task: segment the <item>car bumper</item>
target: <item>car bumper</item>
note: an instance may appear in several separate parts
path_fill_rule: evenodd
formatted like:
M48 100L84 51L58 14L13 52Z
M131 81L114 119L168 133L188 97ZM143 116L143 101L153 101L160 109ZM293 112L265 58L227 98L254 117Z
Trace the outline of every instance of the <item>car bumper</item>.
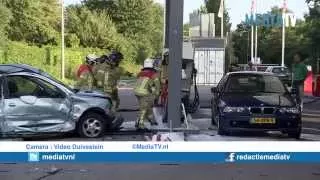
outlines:
M253 117L246 116L242 116L238 117L234 116L220 116L221 122L220 120L221 126L222 126L227 130L237 130L244 131L242 130L251 131L294 131L301 128L301 124L302 124L300 115L293 115L291 116L270 117L277 119L275 124L254 124L250 123L250 119ZM271 116L265 116L266 119L267 118L271 118L269 117ZM264 116L258 116L263 118Z

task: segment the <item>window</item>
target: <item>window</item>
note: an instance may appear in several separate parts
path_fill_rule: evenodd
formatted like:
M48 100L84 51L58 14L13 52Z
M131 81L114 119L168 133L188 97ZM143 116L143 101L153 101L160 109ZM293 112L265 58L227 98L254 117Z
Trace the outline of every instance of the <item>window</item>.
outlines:
M8 97L11 98L19 98L22 96L34 96L40 98L60 98L64 97L64 94L56 87L50 84L49 83L38 78L33 77L21 76L10 76L7 78L8 88Z
M278 77L271 76L255 75L238 75L240 76L236 76L230 77L230 78L228 82L226 92L230 92L237 93L237 92L242 93L279 93L281 94L286 92L284 85Z

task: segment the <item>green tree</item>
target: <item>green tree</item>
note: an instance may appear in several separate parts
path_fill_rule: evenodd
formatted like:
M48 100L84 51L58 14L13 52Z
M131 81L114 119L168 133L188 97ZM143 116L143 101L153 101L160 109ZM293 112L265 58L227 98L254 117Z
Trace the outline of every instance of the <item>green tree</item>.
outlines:
M163 30L164 24L164 20L163 13L164 15L164 10L162 6L158 4L154 4L152 7L152 15L153 13L152 19L152 23L151 37L150 42L151 40L152 48L153 50L152 55L156 55L162 53L163 43L163 38L164 34Z
M83 2L90 10L94 11L105 12L111 17L112 21L115 25L118 32L120 33L133 44L136 52L137 52L136 61L140 63L146 58L156 54L160 52L162 46L163 26L163 11L162 7L155 3L151 0L116 0L84 0Z
M233 41L234 54L237 58L238 59L238 63L241 63L246 64L249 58L248 59L249 54L250 56L249 51L250 46L249 41L249 36L250 30L248 26L247 26L243 23L237 25L237 29L233 33L233 37L232 41Z
M4 46L6 44L7 40L7 33L6 29L8 26L8 24L10 20L11 15L10 11L6 8L5 4L2 3L4 2L0 2L0 47Z
M91 11L87 8L80 5L72 6L67 8L67 23L66 25L67 33L70 34L76 35L80 42L79 42L82 47L87 47L105 49L107 52L111 49L116 49L121 51L124 55L126 61L131 62L135 59L136 55L133 49L133 46L129 39L125 38L120 34L117 31L116 27L107 13L103 11L99 12ZM77 39L74 37L75 41Z
M67 20L66 28L68 34L76 34L80 41L80 44L84 47L89 47L105 49L114 48L113 45L118 41L119 35L116 30L115 26L110 18L106 13L102 12L98 13L98 12L91 11L84 7L78 6L74 6L67 8L67 15L68 13Z
M309 3L309 14L305 16L306 21L305 25L303 29L304 33L304 38L309 42L308 45L308 52L312 64L315 64L320 57L320 42L319 44L320 38L320 1L318 0L306 0L307 3Z
M216 27L215 31L217 36L219 36L221 33L221 19L222 18L218 17L218 14L220 6L220 0L204 0L206 9L207 14L208 13L214 13L215 15L215 27ZM228 12L226 8L224 10L224 34L225 36L227 32L230 32L231 28L230 17ZM204 11L203 9L202 11Z
M281 64L281 58L282 34L282 28L280 27L269 28L265 27L258 27L258 56L262 59L264 64ZM292 61L292 57L294 53L298 51L308 55L309 51L308 49L309 40L306 35L306 22L298 19L296 27L290 28L286 28L286 41L285 58L285 62L290 68ZM250 55L251 40L250 36L251 32L250 28L243 23L238 25L233 37L234 44L235 54L238 58L242 64L248 55ZM281 13L281 9L278 7L273 7L271 10L272 13ZM245 43L248 46L244 46Z
M10 22L10 29L8 32L10 40L20 41L24 41L40 45L47 44L56 44L57 42L58 32L60 19L59 16L59 5L57 0L32 0L34 1L26 0L6 0L6 5L12 13L12 18Z

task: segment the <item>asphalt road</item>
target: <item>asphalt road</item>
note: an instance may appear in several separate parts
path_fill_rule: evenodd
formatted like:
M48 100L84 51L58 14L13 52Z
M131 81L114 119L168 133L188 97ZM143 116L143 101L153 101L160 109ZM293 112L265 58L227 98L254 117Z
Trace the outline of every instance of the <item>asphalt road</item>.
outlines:
M210 101L211 95L209 87L203 87L199 86L200 97L200 101L201 109L196 113L191 115L195 121L191 122L199 127L203 134L207 135L209 136L205 136L201 135L195 138L194 139L195 135L189 139L193 140L201 140L202 137L205 140L221 141L226 140L280 140L287 140L282 136L274 135L270 136L265 134L258 134L252 133L236 134L230 137L218 137L216 131L208 131L208 127L210 126L211 111L207 108L210 107ZM133 93L132 89L121 89L119 92L121 102L120 105L121 112L120 112L127 122L130 121L135 121L138 115L138 108L137 101ZM303 131L304 135L302 140L320 140L320 118L303 118ZM92 139L90 140L105 141L141 141L145 140L145 136L143 135L130 132L131 133L122 133L114 135L106 135L105 137L97 139ZM48 141L46 140L69 141L78 141L89 140L70 136L63 136L61 137L51 138L46 138L41 140ZM305 109L311 109L315 110L316 108L320 107L320 102L316 101L305 105Z
M120 107L123 111L121 112L122 116L127 120L125 121L135 121L137 117L138 112L136 111L138 108L137 101L131 89L124 89L120 91L120 95L121 103ZM320 135L320 108L319 110L320 104L320 100L318 101L309 101L312 103L308 103L304 105L304 111L308 111L306 112L312 111L314 114L319 115L319 117L303 117L303 127L305 132L310 133L315 133ZM211 96L210 87L206 86L201 86L197 88L199 88L200 100L200 110L194 114L192 114L192 117L196 119L210 119L211 117L210 106L210 102ZM207 127L202 127L203 131L207 129Z
M145 179L162 180L175 180L179 179L184 180L246 180L250 179L255 180L299 180L303 179L308 180L320 180L320 164L303 164L299 165L291 164L236 164L183 164L162 165L158 164L89 164L58 164L54 165L48 164L43 165L35 164L0 164L0 180L66 180L104 180L108 179L113 180L117 179L126 180L141 180Z
M122 179L139 180L143 179L164 180L174 180L178 179L189 180L195 180L199 179L204 180L246 180L250 179L259 180L281 180L285 179L298 180L305 179L312 180L316 180L320 179L320 164L222 164L128 164L0 164L0 180L58 180L62 179L77 180L89 180ZM201 135L189 135L188 141L224 141L228 140L261 141L271 140L282 141L286 141L289 139L277 134L264 135L266 134L238 134L234 136L226 137L218 136L215 131L208 131L207 128L210 125L208 120L210 117L209 109L203 108L193 116L203 131ZM121 109L125 111L121 114L129 121L134 121L137 116L137 103L132 91L128 90L120 90L121 102ZM99 139L90 139L93 141L140 141L144 140L144 135L108 135ZM206 107L210 96L208 89L201 89L201 106ZM85 139L70 137L58 138L47 139L49 140L66 141L80 141ZM320 136L315 134L303 135L303 140L320 140ZM303 125L310 128L319 127L318 119L313 119L313 124Z

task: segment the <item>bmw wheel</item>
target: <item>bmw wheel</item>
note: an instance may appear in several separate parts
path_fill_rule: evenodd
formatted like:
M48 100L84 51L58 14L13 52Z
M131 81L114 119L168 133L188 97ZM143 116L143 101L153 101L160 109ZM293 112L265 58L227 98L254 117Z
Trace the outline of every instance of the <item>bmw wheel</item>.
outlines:
M301 138L301 129L297 129L296 131L290 132L289 131L288 135L290 138L294 138L298 140Z
M220 116L216 116L216 119L218 131L218 135L226 135L227 133L224 128L222 124L221 125L221 121L219 117Z
M216 121L216 114L213 109L212 107L211 109L211 125L216 125L217 124Z
M87 138L97 138L103 136L105 132L106 126L104 118L100 115L96 113L88 113L81 118L78 124L78 129L77 129L80 136L80 137Z

